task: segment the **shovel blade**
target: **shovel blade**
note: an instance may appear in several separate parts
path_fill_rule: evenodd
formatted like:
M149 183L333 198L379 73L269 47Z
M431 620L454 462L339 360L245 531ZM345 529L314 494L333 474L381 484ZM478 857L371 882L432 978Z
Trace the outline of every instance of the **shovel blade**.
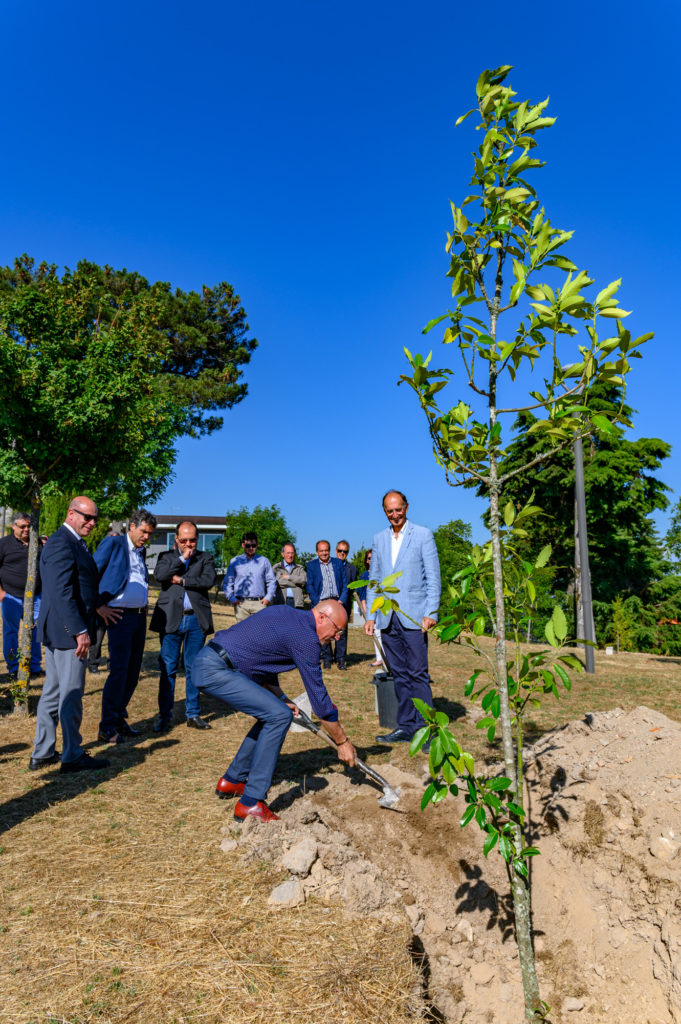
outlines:
M395 809L402 794L401 787L394 789L386 784L383 791L383 795L378 802L380 806L389 809Z

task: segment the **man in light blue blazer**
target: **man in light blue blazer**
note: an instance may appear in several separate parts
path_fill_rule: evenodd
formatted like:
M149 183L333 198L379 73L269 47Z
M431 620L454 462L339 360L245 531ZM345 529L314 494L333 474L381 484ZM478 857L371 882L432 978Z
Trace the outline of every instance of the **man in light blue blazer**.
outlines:
M367 595L367 618L364 631L371 637L375 628L380 628L382 642L394 681L398 705L397 728L390 733L375 738L382 743L408 742L424 722L413 703L413 698L419 698L432 706L432 695L428 666L427 631L437 623L441 589L439 559L432 531L407 521L408 503L405 495L398 491L388 491L383 499L383 508L390 525L373 538L370 579L379 581L393 572L403 573L396 582L399 592L396 598L402 612L371 612L371 591Z

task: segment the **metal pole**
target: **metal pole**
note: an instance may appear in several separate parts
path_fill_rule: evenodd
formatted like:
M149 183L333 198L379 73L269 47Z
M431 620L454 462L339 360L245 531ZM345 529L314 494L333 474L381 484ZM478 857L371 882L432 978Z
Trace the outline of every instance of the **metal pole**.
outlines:
M575 488L575 495L577 512L580 558L580 584L584 625L584 640L595 642L589 562L588 542L586 516L583 452L582 439L580 435L574 442ZM594 648L589 644L585 644L585 656L586 672L591 674L595 672Z

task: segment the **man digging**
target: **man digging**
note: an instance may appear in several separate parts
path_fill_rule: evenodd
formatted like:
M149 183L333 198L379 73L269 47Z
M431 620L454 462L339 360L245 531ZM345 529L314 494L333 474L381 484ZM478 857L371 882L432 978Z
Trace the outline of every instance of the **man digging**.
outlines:
M278 674L298 668L314 711L326 732L337 745L339 759L350 767L355 764L356 752L339 721L338 712L324 685L320 664L320 646L339 636L347 625L347 614L342 604L334 599L319 602L310 612L297 611L289 606L271 606L225 630L219 631L196 656L191 669L198 689L215 697L235 709L255 717L256 722L247 735L228 769L218 783L216 793L222 798L240 796L233 813L236 821L254 817L263 821L279 820L265 802L279 754L295 710L279 686Z

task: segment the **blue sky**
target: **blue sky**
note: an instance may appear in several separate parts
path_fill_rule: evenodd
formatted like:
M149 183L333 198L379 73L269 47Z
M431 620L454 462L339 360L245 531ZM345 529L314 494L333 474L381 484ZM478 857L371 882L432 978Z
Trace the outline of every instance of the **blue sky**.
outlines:
M477 136L470 120L455 130L454 119L473 104L475 80L483 68L513 63L511 83L521 98L550 99L556 126L543 134L539 155L548 163L533 179L553 224L576 232L566 253L602 286L619 277L632 331L657 333L631 378L629 399L638 411L634 433L675 442L679 378L674 322L679 268L675 162L680 154L675 109L680 15L676 4L484 4L427 3L261 4L150 2L56 3L6 4L1 16L4 141L0 188L5 201L0 257L5 264L22 252L71 267L81 258L123 266L188 290L227 279L239 291L259 346L245 374L250 395L226 416L219 435L181 443L175 477L156 510L218 515L243 505L278 503L305 550L320 536L366 544L383 523L379 497L391 486L407 491L413 520L434 527L456 517L468 520L481 540L480 505L471 493L448 488L431 454L424 421L412 394L395 382L406 366L401 349L428 351L444 366L456 353L419 329L449 305L444 239L450 224L449 201L465 197ZM677 445L660 473L677 499L681 488L681 458Z

